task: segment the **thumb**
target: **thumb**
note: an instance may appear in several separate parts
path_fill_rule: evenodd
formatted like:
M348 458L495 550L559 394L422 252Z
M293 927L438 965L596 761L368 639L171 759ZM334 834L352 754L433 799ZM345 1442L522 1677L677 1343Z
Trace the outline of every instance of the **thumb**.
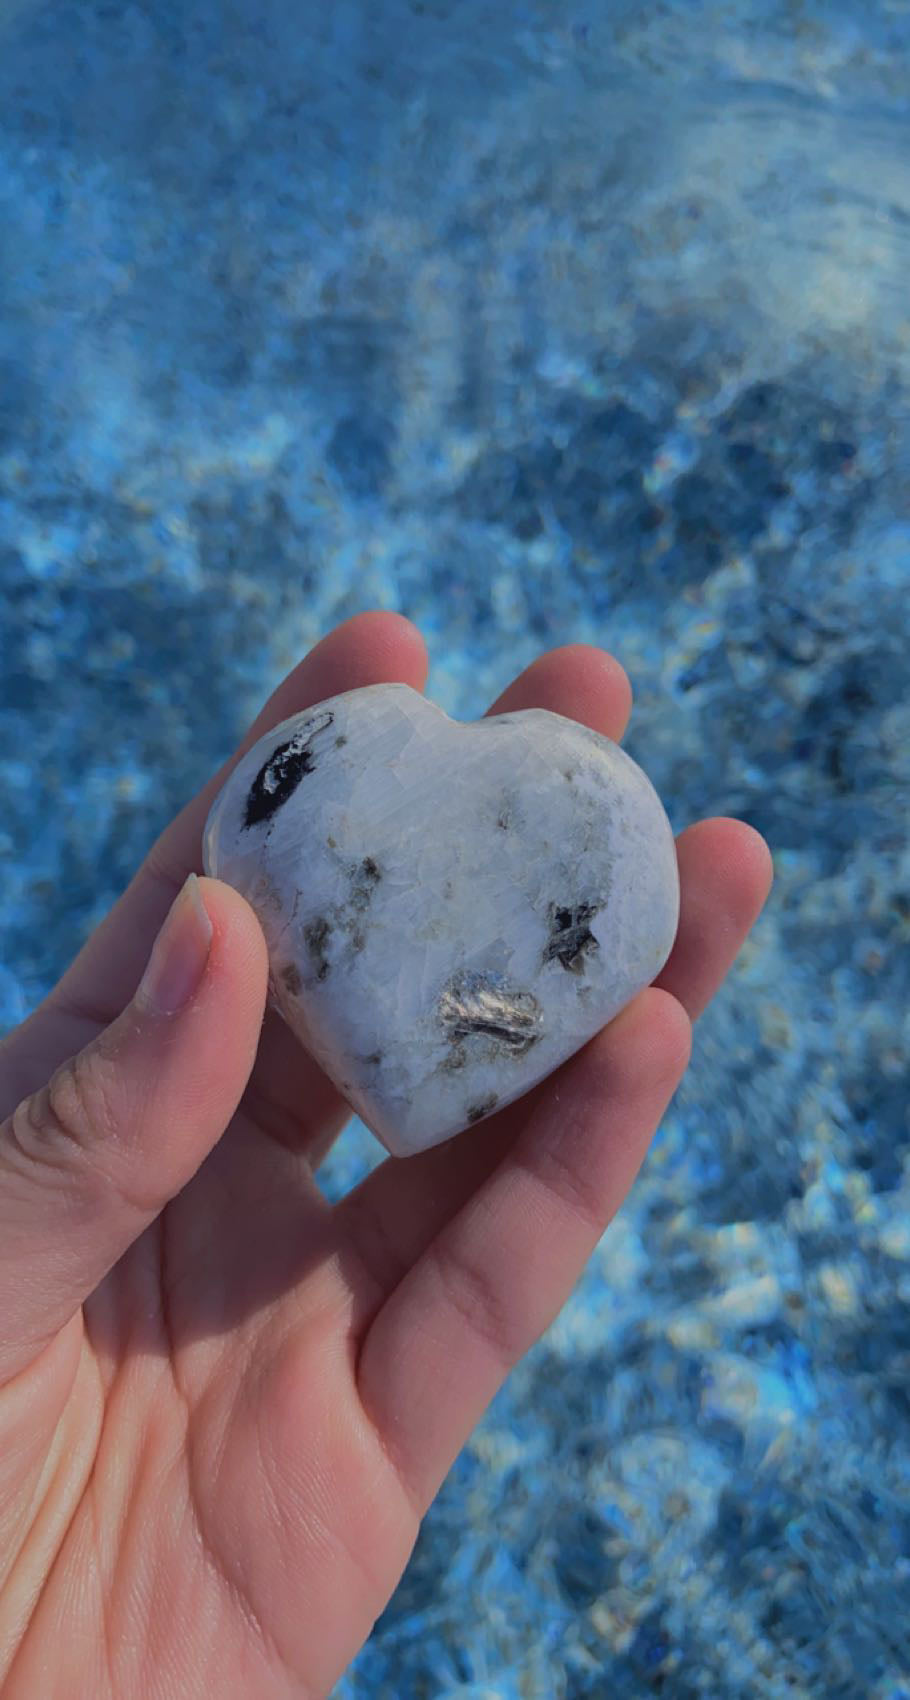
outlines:
M266 996L268 951L259 923L244 899L224 883L191 875L176 899L157 938L139 986L124 1012L80 1053L62 1065L45 1086L31 1095L0 1125L0 1383L11 1378L65 1324L129 1246L188 1181L224 1131L241 1098L255 1058Z

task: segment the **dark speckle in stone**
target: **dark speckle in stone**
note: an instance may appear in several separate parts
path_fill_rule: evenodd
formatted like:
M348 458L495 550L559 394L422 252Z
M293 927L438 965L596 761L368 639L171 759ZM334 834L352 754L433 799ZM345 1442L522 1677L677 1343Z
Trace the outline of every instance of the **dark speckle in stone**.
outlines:
M497 824L499 828L505 830L509 829L512 823L510 808L506 805L500 813L497 820Z
M454 1074L464 1067L467 1061L467 1054L462 1044L456 1043L451 1046L441 1066L441 1072L448 1074Z
M334 713L328 711L305 724L288 739L278 745L256 776L247 797L243 824L245 829L269 820L291 797L304 776L314 771L315 761L312 746L316 737L334 722Z
M598 949L598 942L592 933L588 923L597 910L597 904L582 903L571 906L551 906L550 934L544 953L544 962L558 960L564 968L577 974L584 973L584 956Z
M497 1094L490 1094L489 1096L470 1107L467 1111L467 1122L472 1124L492 1113L499 1101Z
M345 746L349 740L345 734L339 734L335 740L335 747L338 748Z
M380 1050L377 1050L365 1056L363 1060L367 1064L373 1066L378 1066L382 1063L383 1055Z
M499 1052L514 1056L524 1055L542 1035L542 1012L538 1001L531 993L511 988L500 974L461 970L445 987L438 1002L439 1019L454 1044L460 1049L460 1041L470 1037L485 1037L491 1040Z
M281 970L280 978L290 994L294 996L298 995L302 987L302 978L299 970L295 964L290 963Z
M380 867L372 856L366 856L353 873L353 881L350 901L353 908L359 911L365 910L371 901L375 888L382 876Z
M329 964L326 951L327 942L332 930L330 922L325 917L319 917L304 929L304 938L317 966L316 978L321 981L325 979L329 971Z

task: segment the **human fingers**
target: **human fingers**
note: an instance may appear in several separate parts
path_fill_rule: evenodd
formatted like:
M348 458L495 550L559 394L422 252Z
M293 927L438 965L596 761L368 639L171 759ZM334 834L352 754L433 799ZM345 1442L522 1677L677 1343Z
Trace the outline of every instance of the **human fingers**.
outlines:
M194 1174L226 1128L243 1093L256 1050L266 992L267 954L262 930L247 902L227 885L193 876L178 895L156 940L140 984L125 1009L82 1050L62 1064L0 1124L0 1385L17 1373L70 1318L127 1249Z
M679 923L672 953L655 983L678 997L693 1021L701 1014L718 989L768 897L773 877L771 853L763 837L746 823L727 817L715 817L694 823L676 838L682 900Z
M561 1087L562 1078L576 1066L574 1057L551 1077L473 1131L405 1160L386 1160L338 1205L339 1219L370 1275L366 1311L375 1310L440 1230L507 1155L535 1103ZM770 855L761 837L742 822L711 818L686 829L677 840L681 893L680 921L674 950L656 984L675 995L693 1020L727 976L765 900L770 879Z
M514 1363L535 1343L564 1303L603 1232L626 1197L660 1119L689 1059L691 1028L683 1007L667 992L648 987L576 1057L558 1087L540 1097L505 1158L434 1237L379 1310L361 1342L357 1381L365 1410L379 1432L418 1511L427 1507L459 1450Z
M620 662L605 649L582 643L574 643L554 648L538 657L504 689L486 712L491 715L531 708L544 708L603 733L618 742L621 738L628 722L632 698L630 682Z

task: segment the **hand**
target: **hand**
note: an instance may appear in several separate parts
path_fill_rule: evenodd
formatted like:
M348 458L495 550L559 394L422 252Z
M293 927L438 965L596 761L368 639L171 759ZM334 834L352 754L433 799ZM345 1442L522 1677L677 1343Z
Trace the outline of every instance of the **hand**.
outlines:
M770 857L760 836L734 820L702 821L679 837L682 915L674 952L658 981L551 1077L476 1131L410 1159L385 1161L336 1207L328 1206L312 1174L351 1112L274 1014L266 1014L267 950L253 910L224 883L203 879L171 903L200 859L201 826L230 763L163 833L128 889L46 1001L0 1048L0 1352L0 1680L6 1700L122 1700L128 1696L325 1696L360 1647L402 1575L427 1505L506 1373L552 1321L630 1187L690 1054L690 1025L723 979L770 888ZM398 615L370 612L351 619L320 642L270 700L247 739L319 699L368 683L399 680L424 689L427 656L418 630ZM494 712L544 705L619 739L631 704L625 672L602 651L576 644L544 654L506 689ZM138 991L149 948L171 910Z

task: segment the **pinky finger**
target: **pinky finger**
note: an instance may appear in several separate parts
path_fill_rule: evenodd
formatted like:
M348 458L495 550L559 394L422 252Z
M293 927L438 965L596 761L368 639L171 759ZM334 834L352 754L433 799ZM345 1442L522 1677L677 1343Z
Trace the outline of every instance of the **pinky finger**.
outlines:
M660 1120L688 1062L692 1032L686 1012L670 993L650 987L552 1078L552 1089L540 1102L506 1158L439 1233L376 1315L364 1340L359 1361L359 1394L414 1504L422 1512L513 1364L534 1344L564 1304L601 1235L627 1196Z

